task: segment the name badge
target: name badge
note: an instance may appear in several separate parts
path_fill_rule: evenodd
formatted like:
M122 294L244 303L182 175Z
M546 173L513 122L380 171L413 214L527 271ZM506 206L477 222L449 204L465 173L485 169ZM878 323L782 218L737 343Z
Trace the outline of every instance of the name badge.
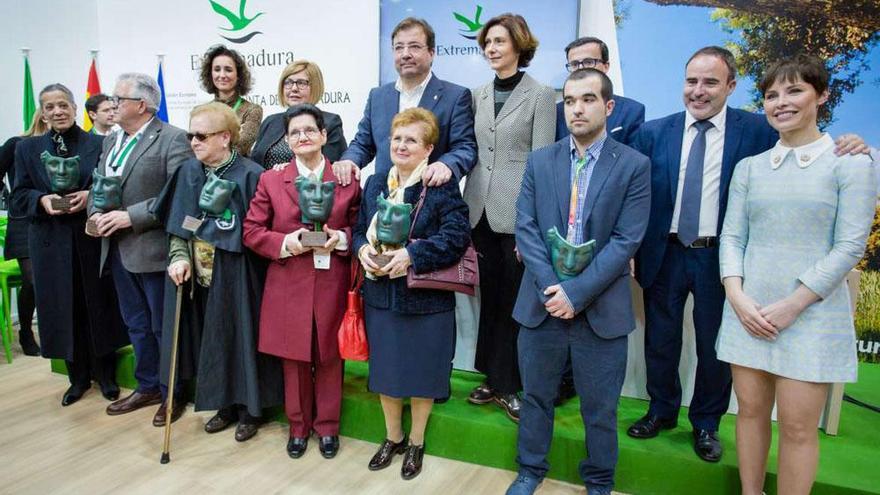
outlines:
M195 233L202 224L202 220L188 215L186 215L182 223L182 229Z
M331 256L329 253L323 254L313 251L313 260L315 269L324 270L330 270L330 265Z

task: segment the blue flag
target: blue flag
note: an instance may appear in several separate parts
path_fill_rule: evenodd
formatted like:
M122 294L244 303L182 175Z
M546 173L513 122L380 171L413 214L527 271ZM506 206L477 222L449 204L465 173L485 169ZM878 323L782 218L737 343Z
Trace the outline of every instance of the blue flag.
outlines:
M162 63L160 59L159 65L157 81L160 89L161 95L161 99L157 115L160 120L166 123L169 123L168 117L168 113L167 109L163 73Z

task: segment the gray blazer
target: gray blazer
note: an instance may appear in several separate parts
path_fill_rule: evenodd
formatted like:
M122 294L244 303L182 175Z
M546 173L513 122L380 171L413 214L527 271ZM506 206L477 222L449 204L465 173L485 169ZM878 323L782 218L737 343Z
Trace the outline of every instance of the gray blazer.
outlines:
M494 115L494 90L492 82L475 89L471 95L475 118L475 131L478 150L478 162L468 175L463 197L470 208L469 218L471 227L475 227L485 211L491 230L497 233L514 234L516 214L516 201L519 193L528 153L553 143L555 139L556 111L554 90L539 83L526 73L505 103L497 118Z
M131 273L161 272L165 270L168 247L167 235L161 222L150 213L154 200L178 166L194 156L186 137L185 131L154 118L132 151L124 167L122 178L122 204L131 217L132 227L113 233L112 238L118 245L123 265ZM106 174L106 160L120 130L105 137L102 154L98 167L100 173ZM103 273L110 248L110 238L102 238L101 269ZM89 214L94 213L90 207Z

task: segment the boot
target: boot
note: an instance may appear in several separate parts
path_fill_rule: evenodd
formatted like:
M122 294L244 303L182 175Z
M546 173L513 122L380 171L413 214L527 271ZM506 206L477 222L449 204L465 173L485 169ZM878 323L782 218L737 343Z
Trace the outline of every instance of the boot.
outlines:
M35 342L34 336L31 330L21 330L19 333L19 342L22 348L24 354L28 356L40 356L40 349L39 345Z

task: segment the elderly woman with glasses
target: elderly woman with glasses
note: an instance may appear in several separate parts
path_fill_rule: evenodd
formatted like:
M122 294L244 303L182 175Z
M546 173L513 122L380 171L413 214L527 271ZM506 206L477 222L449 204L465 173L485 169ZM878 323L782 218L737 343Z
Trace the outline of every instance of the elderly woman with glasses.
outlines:
M240 125L235 114L228 106L216 101L193 108L188 134L195 157L180 166L157 200L153 213L164 220L170 243L169 249L163 334L171 337L175 313L175 285L185 293L180 318L178 375L182 380L195 379L195 410L219 410L204 426L206 433L216 433L237 422L234 438L240 443L256 435L263 409L279 404L281 400L280 365L274 358L257 352L257 335L260 303L265 267L261 259L242 244L242 224L263 169L236 151ZM162 371L167 374L171 351L172 338L163 338Z
M241 123L239 139L235 149L241 154L247 156L251 153L251 149L254 144L263 114L262 107L246 100L243 96L248 94L252 86L251 74L243 57L236 51L228 48L221 44L213 46L203 55L200 77L202 87L205 91L214 95L215 100L225 104L232 108Z
M295 60L282 71L278 87L278 97L281 105L288 108L304 103L316 105L324 95L324 84L322 72L316 63L305 60ZM268 116L260 127L257 139L252 155L253 160L269 169L276 165L290 163L294 156L288 142L285 124L287 120L284 112ZM341 118L337 114L321 111L327 133L326 141L321 150L322 154L332 163L340 159L347 146L343 131Z

